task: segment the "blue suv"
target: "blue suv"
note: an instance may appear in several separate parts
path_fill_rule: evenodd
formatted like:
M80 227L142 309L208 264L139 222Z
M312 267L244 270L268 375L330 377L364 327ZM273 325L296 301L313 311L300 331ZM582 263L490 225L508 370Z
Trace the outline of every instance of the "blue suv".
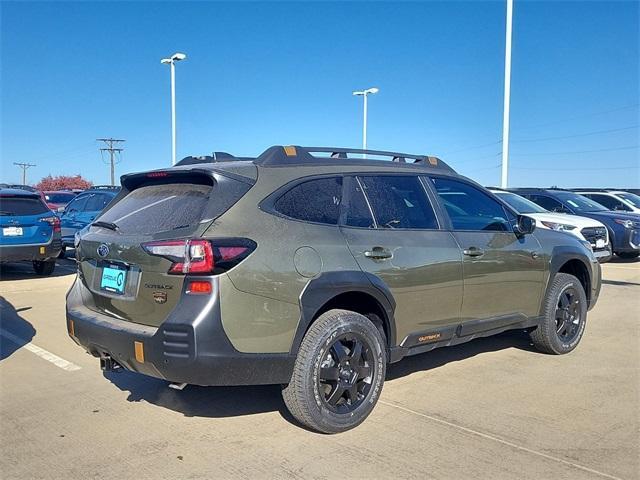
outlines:
M60 221L44 202L39 194L25 190L18 189L0 188L0 262L31 261L35 272L40 275L50 275L55 270L55 260L61 250L61 234Z
M519 188L509 190L536 203L549 211L583 216L597 220L604 224L608 230L613 252L621 258L626 259L634 259L640 255L640 214L607 210L607 208L584 196L570 191L558 189Z
M73 247L75 234L94 221L95 219L102 211L120 191L120 187L104 186L98 186L84 191L79 194L60 211L60 219L62 231L62 241L63 245L61 255L63 256L67 247Z

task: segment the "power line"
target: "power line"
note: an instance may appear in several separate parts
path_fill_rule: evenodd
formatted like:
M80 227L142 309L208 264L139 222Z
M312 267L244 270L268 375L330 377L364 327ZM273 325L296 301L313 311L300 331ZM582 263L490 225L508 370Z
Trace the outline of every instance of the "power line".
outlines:
M624 106L606 110L589 113L577 116L567 117L563 119L559 119L549 122L540 124L536 124L523 127L519 127L522 129L530 129L545 126L554 125L559 123L563 123L567 121L592 117L629 109L638 107L640 103L636 103Z
M538 156L561 155L576 154L591 153L604 152L637 149L639 145L633 145L635 146L630 146L610 148L589 150L574 151L554 152L531 152L515 154L518 156Z
M619 170L636 169L640 168L638 165L630 165L628 166L617 166L597 167L585 168L581 167L563 168L549 168L527 167L514 167L514 169L519 170L527 170L550 171L581 171L600 171Z
M106 138L100 138L96 140L104 142L109 147L100 148L101 153L105 151L109 152L110 158L110 171L111 185L115 185L115 157L117 153L121 153L123 150L123 148L118 148L113 146L121 142L126 141L122 139Z
M26 171L28 168L38 166L35 164L23 163L17 162L13 162L13 164L22 168L22 184L26 186Z
M561 136L549 137L536 138L530 139L512 140L512 143L522 143L543 141L564 139L582 137L600 134L607 133L636 129L640 126L638 125L632 126L605 130L595 131L579 134Z

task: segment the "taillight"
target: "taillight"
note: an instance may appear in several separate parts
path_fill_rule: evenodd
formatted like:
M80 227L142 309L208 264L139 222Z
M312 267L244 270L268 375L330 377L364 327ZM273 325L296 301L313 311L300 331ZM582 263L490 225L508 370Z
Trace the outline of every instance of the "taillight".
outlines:
M255 249L256 243L247 239L233 239L213 240L190 239L186 240L178 240L156 241L142 244L142 248L149 254L166 258L173 263L167 272L171 274L180 274L209 273L218 274L228 270L248 256Z
M44 217L39 219L40 222L46 222L50 224L53 228L53 233L59 232L61 231L60 222L59 218L56 216L52 216L50 217Z

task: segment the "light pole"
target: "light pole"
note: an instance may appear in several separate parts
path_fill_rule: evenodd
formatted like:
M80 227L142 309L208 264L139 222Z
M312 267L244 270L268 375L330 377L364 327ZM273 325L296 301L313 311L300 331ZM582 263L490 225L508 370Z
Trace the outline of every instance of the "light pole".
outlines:
M176 53L169 58L165 58L161 60L162 64L170 64L171 80L171 101L172 123L172 165L175 165L176 161L176 130L175 107L175 62L180 61L186 59L186 55L182 53Z
M367 98L369 94L374 94L379 92L379 88L373 87L360 91L353 91L353 96L363 96L364 102L364 108L363 131L363 138L362 147L365 151L367 147ZM366 158L366 153L363 157Z
M512 30L513 0L507 0L506 21L505 63L504 82L504 97L503 120L502 155L501 188L507 188L508 184L509 138L510 104L511 58Z

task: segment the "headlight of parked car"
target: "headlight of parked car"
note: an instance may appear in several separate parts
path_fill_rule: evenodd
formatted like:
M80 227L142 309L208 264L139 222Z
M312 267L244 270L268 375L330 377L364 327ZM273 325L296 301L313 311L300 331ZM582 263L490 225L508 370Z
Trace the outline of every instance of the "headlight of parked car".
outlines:
M564 231L568 231L575 230L577 227L573 225L564 224L546 221L541 221L542 224L549 228L553 230Z
M631 220L623 219L614 219L615 222L623 226L628 229L633 228L633 223L635 223Z

